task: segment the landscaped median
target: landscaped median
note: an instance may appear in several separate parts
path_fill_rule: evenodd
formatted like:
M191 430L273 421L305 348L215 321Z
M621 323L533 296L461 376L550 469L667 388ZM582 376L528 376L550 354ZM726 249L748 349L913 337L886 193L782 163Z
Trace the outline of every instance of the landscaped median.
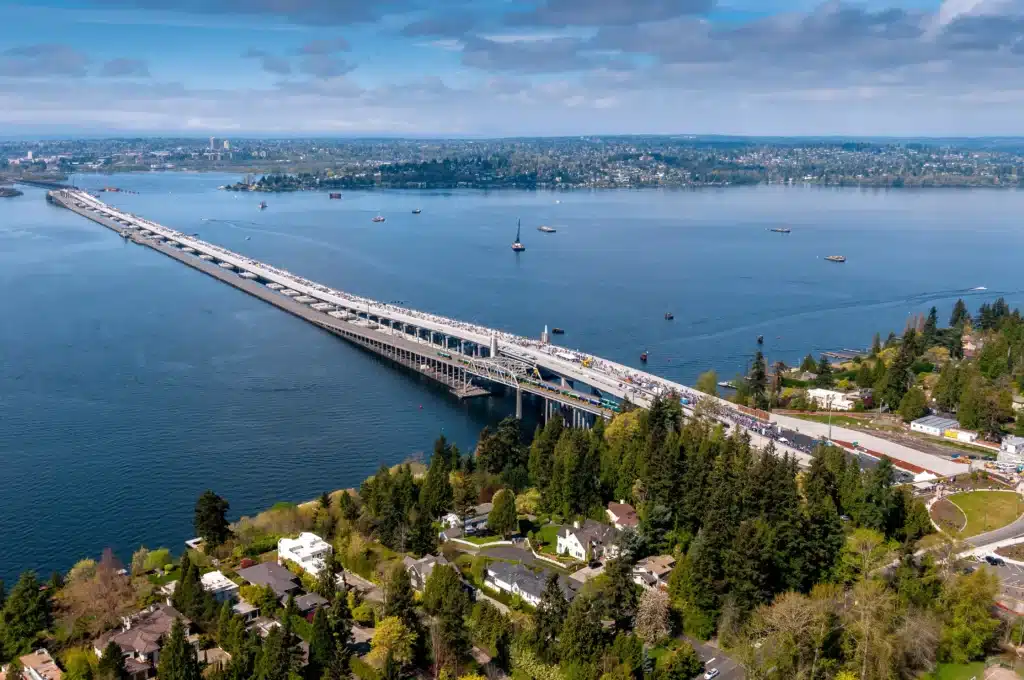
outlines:
M952 535L963 537L974 536L1005 527L1020 517L1024 507L1018 494L1012 491L982 490L953 494L934 503L931 507L931 517L943 531Z

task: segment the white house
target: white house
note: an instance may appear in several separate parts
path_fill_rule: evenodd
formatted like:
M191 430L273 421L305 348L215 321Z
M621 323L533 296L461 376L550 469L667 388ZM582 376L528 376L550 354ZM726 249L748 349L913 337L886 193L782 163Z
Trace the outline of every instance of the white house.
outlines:
M997 461L1001 466L1010 467L1016 467L1024 465L1024 437L1011 435L1003 438L1001 444L998 456Z
M557 533L556 553L562 555L568 555L578 560L585 561L593 559L614 559L618 554L618 547L619 531L611 526L588 519L582 523L576 522L571 526L562 526Z
M923 417L913 421L910 425L910 430L934 436L943 436L947 430L959 429L959 424L957 420L933 415Z
M466 517L460 517L457 513L451 512L442 517L442 524L446 527L452 529L464 529L465 535L470 535L481 532L486 526L489 514L493 508L493 503L483 503L470 510Z
M667 587L669 578L676 561L671 555L660 555L647 557L637 562L633 569L633 581L646 589L662 588Z
M239 586L228 578L220 571L213 571L201 575L201 582L204 589L212 594L214 598L218 603L229 602L234 602L238 597Z
M278 560L280 564L285 560L289 560L297 564L310 575L315 576L325 567L325 557L333 552L332 546L315 534L308 532L301 532L297 539L285 538L280 539L278 545Z
M818 409L825 410L830 409L834 411L849 411L853 409L856 403L855 396L857 395L821 388L812 388L807 391L807 396L809 401L815 404Z

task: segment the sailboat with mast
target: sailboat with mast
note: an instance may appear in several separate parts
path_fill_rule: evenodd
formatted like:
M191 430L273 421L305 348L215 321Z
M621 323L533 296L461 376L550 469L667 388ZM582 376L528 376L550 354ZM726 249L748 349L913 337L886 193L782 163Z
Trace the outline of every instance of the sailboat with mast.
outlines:
M517 233L516 238L514 242L511 247L513 251L518 252L525 251L525 247L521 241L521 220L517 220Z

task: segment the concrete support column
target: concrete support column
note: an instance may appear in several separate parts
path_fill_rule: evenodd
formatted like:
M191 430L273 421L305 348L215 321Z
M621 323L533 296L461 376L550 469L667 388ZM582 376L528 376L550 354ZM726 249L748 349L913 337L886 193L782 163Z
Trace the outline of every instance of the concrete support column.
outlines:
M521 389L517 387L516 392L516 418L521 420L522 416L522 393Z
M459 349L460 353L465 354L465 343L462 339L459 342Z

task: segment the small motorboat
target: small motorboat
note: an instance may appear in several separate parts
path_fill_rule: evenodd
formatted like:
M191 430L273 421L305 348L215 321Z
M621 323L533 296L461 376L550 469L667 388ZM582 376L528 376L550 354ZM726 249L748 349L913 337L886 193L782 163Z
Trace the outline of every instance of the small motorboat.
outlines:
M645 351L641 353L640 357L640 361L644 363L646 363L648 359L648 353L649 352Z
M329 194L329 199L340 200L342 197L341 193L333 192Z
M831 262L842 263L846 262L846 257L842 255L831 255L824 258L824 259Z
M664 319L667 320L673 320L675 315L671 312L666 312L664 315Z
M265 210L267 208L267 204L266 201L261 201L259 205L259 209L261 210Z
M545 233L556 233L556 228L546 225L541 225L537 227L538 231Z
M757 338L757 344L761 345L764 341L764 336L762 335L758 335Z
M412 210L412 214L417 214L415 215L421 214L422 210L418 208Z
M381 223L386 221L386 218L380 215L378 215L372 218L372 222L377 223Z
M251 236L246 236L245 239L247 241L251 240Z
M787 227L782 227L778 228L773 228L770 230L771 232L787 234L791 233L791 229Z
M553 327L550 331L554 334L563 334L565 333L564 329L557 327Z

